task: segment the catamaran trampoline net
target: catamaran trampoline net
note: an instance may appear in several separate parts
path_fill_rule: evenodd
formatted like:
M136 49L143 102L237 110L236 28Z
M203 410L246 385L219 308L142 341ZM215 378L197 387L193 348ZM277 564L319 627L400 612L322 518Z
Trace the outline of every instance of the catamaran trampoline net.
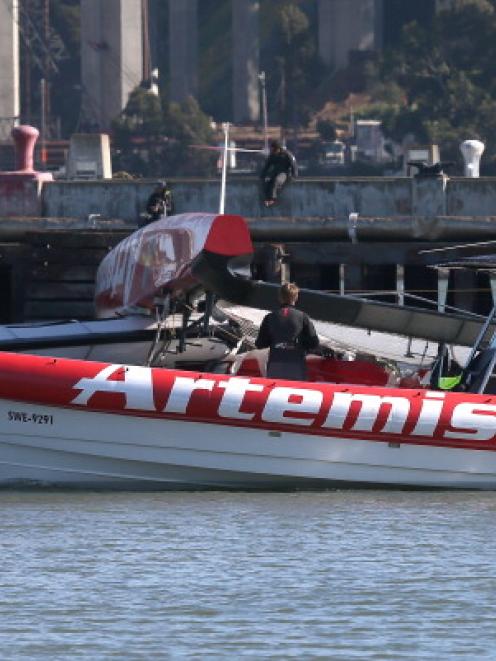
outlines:
M401 368L430 364L436 357L438 349L437 343L414 338L410 339L397 335L381 332L371 331L324 322L314 321L314 325L322 345L331 348L338 353L351 357L360 355L367 356L373 356L379 360L394 361ZM238 325L245 338L245 346L253 348L262 320L268 311L232 304L224 300L219 300L216 305L220 312ZM463 364L469 348L453 346L455 358Z

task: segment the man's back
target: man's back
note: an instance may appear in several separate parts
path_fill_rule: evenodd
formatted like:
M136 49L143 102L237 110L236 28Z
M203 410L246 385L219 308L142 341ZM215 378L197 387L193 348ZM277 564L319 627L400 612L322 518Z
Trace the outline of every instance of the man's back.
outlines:
M280 173L287 173L288 175L295 176L296 172L295 159L287 150L281 149L278 151L270 154L264 168L264 176L275 176Z
M320 345L312 323L306 314L289 305L268 314L262 322L256 342L257 348L269 348L269 355L267 367L267 377L295 380L306 380L306 373L305 352L316 348Z
M315 349L318 345L318 339L312 324L306 314L292 306L283 306L278 310L268 314L263 320L257 340L256 344L258 348L285 348L298 348L304 350Z

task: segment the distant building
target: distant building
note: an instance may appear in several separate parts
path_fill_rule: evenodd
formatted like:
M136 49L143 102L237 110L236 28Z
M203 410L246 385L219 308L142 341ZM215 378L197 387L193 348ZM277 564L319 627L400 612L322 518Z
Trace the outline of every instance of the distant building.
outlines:
M382 130L382 124L380 120L368 119L355 121L355 139L357 155L358 159L362 159L380 163L390 159L390 155L384 150L385 140Z

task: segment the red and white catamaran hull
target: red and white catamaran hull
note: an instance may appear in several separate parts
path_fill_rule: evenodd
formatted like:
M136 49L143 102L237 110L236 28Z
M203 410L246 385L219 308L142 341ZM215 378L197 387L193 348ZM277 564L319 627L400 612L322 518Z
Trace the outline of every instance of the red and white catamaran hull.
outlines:
M496 489L496 397L377 387L316 384L174 371L14 354L0 355L0 484L31 482L83 487L150 488L278 488L374 485Z
M120 315L133 308L154 308L155 297L167 292L178 297L202 285L198 277L198 271L208 271L213 267L223 281L225 277L230 283L229 265L246 266L252 260L253 246L246 221L240 216L208 213L185 213L173 216L165 217L134 232L123 240L108 253L99 266L96 277L95 306L99 317L109 317L116 313Z

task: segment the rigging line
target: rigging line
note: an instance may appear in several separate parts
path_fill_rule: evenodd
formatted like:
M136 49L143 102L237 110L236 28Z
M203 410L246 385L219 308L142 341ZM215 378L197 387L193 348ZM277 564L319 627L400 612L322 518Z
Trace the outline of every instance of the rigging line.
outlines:
M418 254L424 254L438 252L443 252L457 249L461 248L476 247L480 247L496 243L496 240L491 240L487 241L482 241L478 242L461 244L452 246L447 246L439 248L420 250Z
M222 126L224 134L224 151L222 157L221 191L219 209L219 214L224 214L225 212L226 184L227 168L227 161L228 155L227 153L229 141L229 132L230 124L226 122Z

